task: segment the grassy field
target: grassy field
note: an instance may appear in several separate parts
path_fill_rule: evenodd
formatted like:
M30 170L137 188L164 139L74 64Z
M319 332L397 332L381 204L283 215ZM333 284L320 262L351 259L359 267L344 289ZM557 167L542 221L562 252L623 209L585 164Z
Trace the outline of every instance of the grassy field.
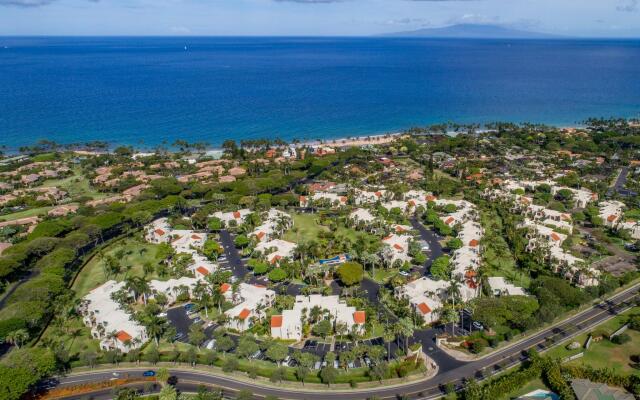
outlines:
M499 400L506 400L515 399L531 392L538 389L546 390L550 390L540 378L538 378L529 382L522 388L513 392L509 393L498 399Z
M123 280L128 276L144 276L143 265L146 262L150 262L155 266L161 261L157 256L158 245L147 243L138 238L126 238L122 240L114 243L101 253L105 256L96 255L88 262L78 276L72 288L75 292L77 297L81 297L87 294L89 291L110 279L113 279L118 281ZM105 263L104 258L109 255L115 257L120 260L121 272L115 276L106 276L104 267ZM157 279L157 275L153 274L146 279Z
M630 366L630 356L640 354L640 332L628 329L625 333L629 335L632 340L626 344L620 345L615 344L606 339L599 342L593 342L583 357L570 362L578 365L583 364L590 365L596 368L610 368L619 373L640 375L640 370L635 369ZM640 307L635 307L630 310L616 317L597 327L594 331L601 330L612 333L625 324L630 315L636 314L640 314ZM548 353L549 355L564 358L582 352L583 348L572 350L566 349L566 345L571 342L576 341L582 345L587 341L588 334L584 334L562 344Z
M502 276L514 284L526 288L530 287L531 279L529 275L516 267L516 262L510 250L501 233L502 226L502 222L496 213L482 212L481 217L482 226L485 227L485 237L491 238L484 243L484 251L483 256L490 276Z
M9 214L3 215L0 216L0 221L11 221L23 218L26 218L36 216L41 216L46 215L48 211L54 207L48 206L44 207L34 208Z
M317 240L318 236L321 231L328 231L328 228L320 225L316 222L317 214L307 214L293 213L292 215L294 222L293 228L292 228L284 234L283 239L289 241L297 243L302 242L308 242L312 240Z
M68 192L70 197L74 198L75 197L86 196L91 197L94 199L103 198L107 196L107 194L99 192L90 186L90 182L82 174L79 167L75 167L73 170L73 175L66 178L50 180L45 181L43 185L45 187L57 187Z

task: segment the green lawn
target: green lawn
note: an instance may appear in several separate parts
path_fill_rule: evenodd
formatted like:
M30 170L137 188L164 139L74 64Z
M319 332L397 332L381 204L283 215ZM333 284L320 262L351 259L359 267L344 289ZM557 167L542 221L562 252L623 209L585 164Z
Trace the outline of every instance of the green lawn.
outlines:
M386 283L386 281L398 273L399 269L395 268L386 269L382 268L376 268L375 273L372 277L370 273L368 275L374 280L377 282L382 283Z
M513 392L506 394L498 400L508 400L517 398L538 389L546 390L550 390L540 378L537 378L527 383L524 387Z
M127 238L114 243L102 252L105 256L110 255L120 260L121 272L115 276L105 276L104 260L99 254L93 257L85 266L78 276L72 288L74 290L77 297L82 297L94 288L111 279L119 281L124 279L128 276L144 276L143 269L143 264L149 260L155 267L161 260L157 257L158 245L144 242L142 239L132 238ZM146 279L157 279L157 275L153 274Z
M604 339L599 342L593 342L583 357L570 362L578 365L583 364L591 365L596 368L610 368L618 373L629 374L631 373L640 376L640 371L630 366L630 356L640 354L640 332L629 329L625 332L633 339L626 344L620 345L615 344L606 339ZM640 313L640 307L636 307L610 320L594 329L594 331L601 329L609 333L613 332L624 325L629 315ZM584 350L583 348L572 350L566 349L566 345L571 342L576 341L582 345L586 342L588 334L582 334L576 338L572 339L549 351L549 355L563 358L579 353Z
M296 243L304 242L308 242L312 240L318 240L318 236L321 231L328 231L328 228L320 225L316 222L317 214L306 214L292 213L294 224L292 228L284 234L283 239L289 241Z
M107 194L99 192L90 186L89 180L83 176L78 166L73 169L74 175L61 179L46 180L43 185L45 187L57 187L68 192L70 197L74 198L75 197L86 196L91 197L94 199L103 198L107 196Z
M48 211L54 207L48 206L44 207L34 208L9 214L4 215L0 215L0 221L9 221L36 216L46 215Z

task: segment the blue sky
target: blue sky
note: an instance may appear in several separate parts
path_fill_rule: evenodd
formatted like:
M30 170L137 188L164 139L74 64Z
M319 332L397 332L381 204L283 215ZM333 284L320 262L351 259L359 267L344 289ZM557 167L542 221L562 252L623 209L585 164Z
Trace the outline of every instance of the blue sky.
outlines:
M640 0L0 0L0 35L366 35L411 30L427 27L439 27L459 23L486 23L564 35L598 37L640 37Z

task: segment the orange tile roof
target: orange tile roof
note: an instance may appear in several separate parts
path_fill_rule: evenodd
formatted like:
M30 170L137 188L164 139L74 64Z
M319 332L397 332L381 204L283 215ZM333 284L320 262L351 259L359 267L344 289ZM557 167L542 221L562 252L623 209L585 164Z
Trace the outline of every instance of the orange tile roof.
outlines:
M397 249L398 250L402 251L403 249L403 247L396 243L393 247Z
M617 216L615 215L609 215L607 218L608 221L610 222L614 222L617 218Z
M233 212L233 217L237 219L241 217L241 216L240 212L236 211Z
M405 232L406 230L402 227L398 225L396 225L395 230L396 232L401 233Z
M306 196L300 196L299 201L303 203L306 202Z
M342 203L346 203L348 199L346 196L342 196L339 198Z
M231 287L231 285L227 283L223 283L220 287L220 292L223 293L227 292Z
M271 325L270 323L271 328L278 328L282 326L283 322L283 316L281 315L272 315L271 320Z
M418 305L417 307L422 314L425 315L431 312L432 311L428 305L425 303L423 302L419 304Z
M199 240L202 238L199 236L194 234L190 237L195 240Z
M160 230L159 228L154 231L157 235L162 236L166 235L165 234L165 231L161 229Z
M469 278L471 277L475 277L477 275L476 271L472 270L467 270L465 273L465 277Z
M477 247L479 245L479 241L475 239L471 239L473 240L469 241L469 246L473 247Z
M550 234L552 235L551 236L552 240L557 241L559 241L561 239L559 235L558 235L554 232Z
M265 235L265 232L261 231L257 233L256 236L260 241Z
M414 200L410 200L409 199L408 204L413 207L417 205L416 204Z
M196 270L200 273L205 276L209 275L210 273L205 267L201 266L199 266Z
M380 191L376 191L375 194L376 197L381 197L382 193Z
M431 195L427 195L426 198L427 201L435 201L437 198L435 196Z
M366 321L366 315L365 311L355 311L353 315L354 322L357 324L364 324Z
M241 320L245 320L251 313L251 311L249 309L245 308L239 313L238 318Z
M116 336L117 340L118 340L123 343L127 341L131 341L132 340L132 336L126 332L122 330L118 332L117 332Z
M454 221L454 218L453 217L449 217L445 222L445 224L449 225L450 224Z
M278 255L276 255L269 261L273 264L277 262L281 259L282 259L282 256Z

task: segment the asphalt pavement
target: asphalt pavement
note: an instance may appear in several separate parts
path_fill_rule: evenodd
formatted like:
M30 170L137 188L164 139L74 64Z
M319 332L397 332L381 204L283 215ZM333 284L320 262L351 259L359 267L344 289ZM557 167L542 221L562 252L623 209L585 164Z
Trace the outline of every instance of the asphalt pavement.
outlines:
M180 390L188 392L196 391L199 384L221 387L229 394L244 389L250 390L259 398L270 395L283 399L308 400L322 400L329 399L354 400L374 397L385 400L396 399L401 396L413 399L432 399L441 395L442 385L451 382L458 386L463 384L464 379L472 377L482 379L506 368L526 360L525 352L532 347L543 351L569 338L591 329L629 307L631 302L638 294L638 284L580 313L502 349L498 350L479 360L471 362L452 361L448 364L445 358L439 359L444 353L439 350L426 348L439 366L438 374L433 378L391 387L383 387L372 389L364 389L312 391L302 388L298 389L271 387L255 382L238 381L231 376L214 375L198 371L187 371L180 369L169 369L177 379L176 387ZM106 371L97 371L60 377L60 384L64 386L114 379L113 373L122 374L128 373L132 376L142 375L142 370L115 369ZM92 397L96 399L112 398L111 391L96 392ZM87 395L66 397L70 399L87 398ZM420 339L428 343L432 341L431 337L426 336Z

